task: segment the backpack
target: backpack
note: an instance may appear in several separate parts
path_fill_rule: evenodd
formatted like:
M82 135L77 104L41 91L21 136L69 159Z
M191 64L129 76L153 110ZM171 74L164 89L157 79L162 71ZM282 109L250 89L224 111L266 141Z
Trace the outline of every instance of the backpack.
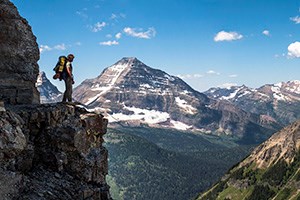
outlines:
M66 70L66 66L65 68L67 61L67 57L65 56L60 56L56 65L53 70L55 71L55 76L54 74L53 79L58 79L58 77L61 81L62 79L62 75Z

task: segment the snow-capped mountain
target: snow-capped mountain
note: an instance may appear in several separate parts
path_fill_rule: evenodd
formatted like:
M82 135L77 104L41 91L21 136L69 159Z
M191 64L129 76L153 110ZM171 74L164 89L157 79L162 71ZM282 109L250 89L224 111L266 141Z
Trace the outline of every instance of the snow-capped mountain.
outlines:
M228 88L212 88L205 92L206 95L212 98L222 100L226 100L233 103L246 111L254 113L261 115L265 115L273 118L284 125L289 124L300 118L300 81L295 80L295 81L282 82L277 84L268 84L256 89L249 88L245 86L235 86Z
M111 123L114 122L136 125L146 124L152 126L156 126L186 130L198 131L208 133L234 135L240 138L248 137L249 139L255 141L267 137L278 128L274 122L246 112L226 102L213 100L209 98L205 95L194 90L187 84L179 78L168 74L160 70L149 67L135 58L124 58L113 65L107 68L96 78L86 80L76 87L73 94L76 100L86 105L89 108L104 113Z
M38 90L40 93L40 99L41 103L51 103L58 102L62 100L62 94L57 88L57 87L52 84L46 76L45 72L40 72L37 78L36 86Z

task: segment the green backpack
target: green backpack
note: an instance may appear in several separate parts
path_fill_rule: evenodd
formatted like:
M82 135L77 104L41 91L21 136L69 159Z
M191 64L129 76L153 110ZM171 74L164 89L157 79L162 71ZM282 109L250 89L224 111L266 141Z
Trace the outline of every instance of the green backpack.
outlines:
M67 61L67 57L65 56L60 56L56 65L53 70L55 71L55 76L54 74L53 79L58 79L58 77L61 81L62 79L62 72L63 74L66 70L66 66L65 68Z

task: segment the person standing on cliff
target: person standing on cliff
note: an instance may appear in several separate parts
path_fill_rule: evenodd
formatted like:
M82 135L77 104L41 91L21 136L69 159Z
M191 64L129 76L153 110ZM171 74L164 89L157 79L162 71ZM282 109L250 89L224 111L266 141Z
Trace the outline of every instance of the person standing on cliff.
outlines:
M65 101L72 102L72 84L74 84L73 74L72 73L73 69L72 65L73 59L76 57L72 54L69 54L67 57L67 61L63 75L63 77L62 77L65 83L65 91L64 93L62 102L67 102Z

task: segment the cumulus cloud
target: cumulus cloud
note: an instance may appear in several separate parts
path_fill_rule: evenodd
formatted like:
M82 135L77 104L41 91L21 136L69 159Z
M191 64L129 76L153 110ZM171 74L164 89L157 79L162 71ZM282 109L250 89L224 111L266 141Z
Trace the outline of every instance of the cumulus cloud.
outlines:
M115 35L116 39L120 39L122 35L120 32Z
M47 45L40 45L40 49L39 47L40 53L42 53L46 51L50 51L53 49Z
M127 27L123 29L124 33L125 33L130 36L144 39L150 39L154 37L155 37L156 33L156 30L152 27L147 29L149 30L145 31L141 30L143 29L139 29Z
M110 41L101 42L98 44L105 46L110 46L117 45L120 43L114 40L115 41L112 41L108 40Z
M291 43L288 47L288 56L291 58L299 58L300 56L300 42L296 41L297 42Z
M99 32L100 31L107 25L106 22L97 22L97 23L90 27L93 33L94 32Z
M243 35L240 34L236 32L232 32L220 31L219 34L218 32L214 38L215 43L216 42L225 41L229 41L238 40L243 38Z
M40 45L39 50L40 50L40 54L41 53L48 51L57 50L62 50L62 51L67 49L65 44L60 44L56 45L52 47L51 47L47 45Z
M204 76L200 74L185 74L181 75L178 75L176 76L182 79L192 79L201 78Z
M270 34L269 30L265 30L261 33L266 36L270 36Z
M66 48L65 44L58 44L60 45L55 45L54 48L56 50L66 50Z
M294 22L296 23L294 24L299 24L300 22L300 17L298 16L294 16L296 17L291 17L290 20Z
M213 70L210 70L206 72L207 74L214 75L220 75L220 73Z

